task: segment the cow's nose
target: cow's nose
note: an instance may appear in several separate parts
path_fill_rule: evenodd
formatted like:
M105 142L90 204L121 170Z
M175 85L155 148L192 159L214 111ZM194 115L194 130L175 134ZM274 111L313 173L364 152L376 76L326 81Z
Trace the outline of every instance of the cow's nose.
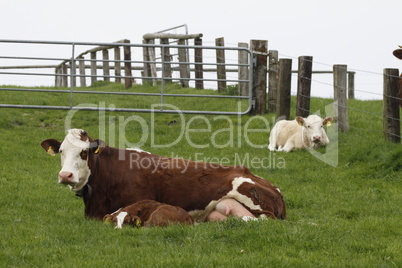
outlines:
M70 184L73 179L73 173L69 172L60 172L59 175L59 183L66 184Z
M313 136L313 141L315 142L319 142L321 140L321 136Z

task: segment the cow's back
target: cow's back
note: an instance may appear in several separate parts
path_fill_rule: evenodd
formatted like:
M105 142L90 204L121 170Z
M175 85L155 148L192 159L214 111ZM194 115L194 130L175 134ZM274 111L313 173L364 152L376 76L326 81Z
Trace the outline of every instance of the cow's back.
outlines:
M232 167L209 163L194 162L189 160L161 157L147 153L142 153L109 147L105 147L100 154L89 161L92 173L88 182L92 189L92 196L84 198L86 216L102 219L107 214L145 199L158 201L158 202L180 207L189 212L196 211L203 211L208 214L207 206L213 201L219 200L229 193L234 191L238 194L248 195L252 192L237 193L238 185L234 185L235 178L241 184L250 185L249 180L257 186L263 184L271 189L274 193L266 191L266 198L271 199L281 200L280 206L284 206L281 195L271 183L252 174L248 168L241 166ZM119 158L123 152L125 161ZM145 163L154 163L151 166ZM130 159L138 161L133 163ZM281 214L276 216L282 218ZM194 220L203 220L198 218Z
M150 216L148 220L145 222L144 226L162 226L160 227L166 226L170 224L176 224L191 225L193 224L193 220L189 213L180 207L163 204L158 207Z
M301 137L301 128L299 124L298 124L296 120L290 120L292 121L286 120L282 120L277 122L276 127L276 133L274 133L274 135L276 134L277 136L277 146L284 146L289 139L294 139L297 137ZM271 131L275 131L274 129Z

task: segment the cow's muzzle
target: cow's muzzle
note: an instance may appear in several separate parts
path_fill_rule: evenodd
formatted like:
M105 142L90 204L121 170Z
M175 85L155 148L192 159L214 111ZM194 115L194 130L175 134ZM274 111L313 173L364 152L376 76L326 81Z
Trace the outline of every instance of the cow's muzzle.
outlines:
M321 141L321 136L314 136L313 138L313 142L317 144L318 143Z
M73 179L74 181L74 176L72 172L64 172L64 171L59 173L59 183L64 184L72 184L74 183Z

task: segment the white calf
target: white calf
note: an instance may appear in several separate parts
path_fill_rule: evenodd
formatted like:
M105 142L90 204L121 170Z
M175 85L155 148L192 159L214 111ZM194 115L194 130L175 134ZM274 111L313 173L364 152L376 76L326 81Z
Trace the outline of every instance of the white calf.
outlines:
M333 119L332 117L327 117L324 119L316 115L309 115L306 119L298 116L293 120L281 120L277 122L270 133L268 149L272 151L278 150L288 152L294 149L300 149L304 148L309 149L314 149L329 143L328 137L323 126L330 126Z

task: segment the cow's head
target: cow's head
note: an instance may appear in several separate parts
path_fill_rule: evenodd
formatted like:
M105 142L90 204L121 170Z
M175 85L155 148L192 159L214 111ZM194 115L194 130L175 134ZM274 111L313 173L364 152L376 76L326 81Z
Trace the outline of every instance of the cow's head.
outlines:
M84 130L78 129L70 129L62 143L54 139L49 139L42 141L41 146L50 154L54 156L60 152L62 169L59 173L59 183L65 184L70 186L72 190L77 191L81 190L87 184L91 172L88 163L89 154L93 153L97 154L104 145L102 141L98 140L94 141L90 138Z
M402 46L398 46L401 48L399 49L397 49L393 51L393 55L399 59L402 59Z
M324 129L323 126L330 126L333 119L332 117L327 117L324 119L316 115L310 115L306 118L305 118L298 116L297 115L296 120L300 126L302 126L304 129L303 133L308 140L316 144L322 142L320 143L327 144L328 142L327 137Z

